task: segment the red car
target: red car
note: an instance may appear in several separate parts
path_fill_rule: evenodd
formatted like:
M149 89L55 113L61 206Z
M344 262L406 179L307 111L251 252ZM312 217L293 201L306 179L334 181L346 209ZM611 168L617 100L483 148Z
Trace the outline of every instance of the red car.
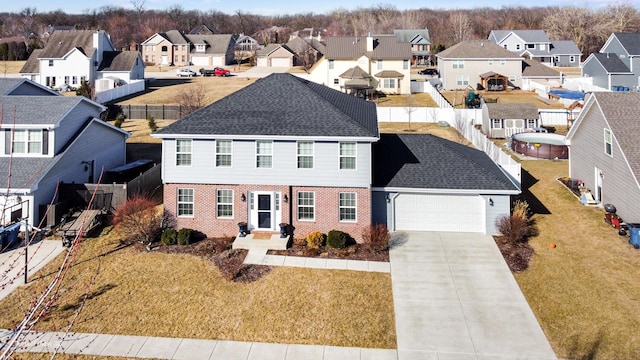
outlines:
M217 76L229 76L231 75L229 70L220 67L216 67L215 69L214 67L214 75Z

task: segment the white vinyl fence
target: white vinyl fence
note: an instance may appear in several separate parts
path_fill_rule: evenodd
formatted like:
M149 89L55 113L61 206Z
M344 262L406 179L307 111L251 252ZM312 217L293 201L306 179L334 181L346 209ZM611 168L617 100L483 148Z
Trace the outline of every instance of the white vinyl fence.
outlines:
M102 104L106 103L115 99L121 98L135 93L140 92L145 90L145 80L131 80L130 83L123 85L115 87L111 89L99 92L95 94L95 101Z

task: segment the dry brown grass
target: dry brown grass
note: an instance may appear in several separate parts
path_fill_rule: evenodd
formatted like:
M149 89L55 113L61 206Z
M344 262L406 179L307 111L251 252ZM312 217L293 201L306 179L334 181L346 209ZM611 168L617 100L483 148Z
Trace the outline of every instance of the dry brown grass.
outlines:
M152 131L149 128L147 119L127 119L122 123L121 129L127 131L132 135L127 139L127 143L132 143L161 144L161 139L157 139L150 136ZM174 120L155 120L158 130L176 121ZM108 121L113 125L114 121Z
M103 356L89 355L67 354L56 354L55 359L58 360L140 360L140 358L123 357ZM16 353L10 359L17 360L47 360L51 359L51 353Z
M14 74L19 73L19 72L22 68L26 62L26 61L22 60L24 61L0 61L0 74Z
M388 133L409 134L413 133L422 134L430 134L453 141L457 142L461 140L460 135L453 127L441 127L436 124L430 123L410 123L404 122L392 123L383 122L379 123L380 133Z
M409 106L416 107L438 107L437 103L433 99L428 93L417 93L412 95L410 100L409 95L387 95L383 97L378 98L377 105L384 107L405 107Z
M539 108L564 108L563 104L547 100L543 101L542 98L533 92L514 90L515 91L501 92L487 92L479 91L480 95L486 98L497 98L497 103L533 103ZM442 94L447 100L457 108L464 108L464 97L467 93L467 91L443 91Z
M568 162L531 160L522 162L523 167L538 181L530 188L533 196L526 199L536 213L533 217L541 233L528 241L536 252L527 270L515 275L518 282L558 356L570 359L640 359L640 344L637 339L637 331L640 327L640 290L637 279L640 257L638 252L627 243L628 238L619 236L615 230L603 222L603 209L583 206L556 178L568 175ZM549 243L555 243L558 247L550 250Z
M73 327L73 331L82 332L266 342L385 348L396 348L396 340L390 274L333 270L277 267L258 281L250 283L235 283L225 280L211 261L191 255L153 252L140 252L131 247L119 248L119 240L106 229L101 237L84 241L78 259L65 278L65 288L52 311L35 326L38 331L59 330L66 326L80 304L84 293L88 291L89 297L82 312ZM33 298L51 278L58 261L54 261L41 271L28 288L22 287L0 302L3 314L0 320L0 328L13 328ZM94 283L88 280L97 273Z

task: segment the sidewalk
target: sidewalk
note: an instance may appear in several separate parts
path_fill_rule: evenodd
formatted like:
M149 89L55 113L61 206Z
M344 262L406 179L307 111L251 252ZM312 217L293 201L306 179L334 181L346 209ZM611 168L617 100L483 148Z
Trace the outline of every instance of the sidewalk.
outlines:
M16 352L30 352L53 353L58 348L57 353L121 357L132 357L158 359L199 360L197 359L224 360L296 360L300 359L311 360L369 359L384 360L397 360L397 351L393 349L376 349L311 345L283 344L210 340L115 335L70 333L63 339L64 333L41 333L29 332L25 338L19 342L23 344ZM5 343L10 333L6 330L0 330L0 343Z
M316 258L310 258L293 256L271 255L267 255L267 249L250 249L244 261L245 264L276 266L303 267L307 268L322 269L347 270L356 271L364 271L390 273L391 267L390 262L338 259Z

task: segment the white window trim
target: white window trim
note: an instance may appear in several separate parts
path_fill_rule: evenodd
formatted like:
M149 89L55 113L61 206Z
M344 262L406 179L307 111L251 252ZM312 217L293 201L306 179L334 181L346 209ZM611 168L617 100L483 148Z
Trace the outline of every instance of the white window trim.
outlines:
M383 88L388 89L395 89L397 88L396 83L397 83L395 78L383 78L381 82Z
M177 217L188 218L193 218L195 213L195 190L192 188L179 188L177 189L176 198L176 211ZM191 190L192 202L180 201L180 191L182 190ZM192 212L191 214L180 214L180 205L183 204L191 204L191 208Z
M613 138L612 133L610 129L605 128L604 131L604 148L605 154L611 157L613 157ZM607 133L609 136L609 140L607 140ZM608 152L607 145L609 145L609 150Z
M341 170L352 171L357 170L357 143L355 142L341 142L340 141L338 151L339 149L339 156L338 169ZM342 155L340 151L340 148L342 144L354 144L354 155ZM340 165L341 161L339 161L343 158L349 158L351 157L355 158L354 159L354 167L353 169L345 168L341 168Z
M315 221L315 216L316 212L315 209L316 205L315 196L315 192L309 191L298 191L297 193L296 204L296 213L297 221L306 222L310 222ZM300 195L301 193L310 194L312 194L312 198L313 204L311 205L301 205L300 202ZM301 219L300 216L300 209L304 207L305 208L312 208L313 214L313 218L311 219Z
M311 170L314 169L315 165L315 142L313 141L300 141L296 142L296 165L297 169L307 170ZM311 145L311 154L300 154L300 150L299 145L302 143L310 143ZM311 167L300 167L300 158L302 157L310 157L311 159Z
M492 119L492 129L502 129L504 128L503 119ZM496 125L500 125L498 126L496 128Z
M216 140L215 147L215 154L214 159L215 163L215 167L227 168L231 168L233 164L233 141L231 140ZM230 145L229 153L218 152L218 146L219 142L229 143ZM229 164L230 165L219 165L218 162L218 155L228 155L230 159Z
M456 85L459 86L465 86L469 85L469 76L467 75L457 75L456 78Z
M465 63L464 60L453 60L453 69L464 69L465 65L464 67Z
M44 134L43 134L42 130L36 129L14 129L12 136L12 153L16 154L35 155L43 155L43 138ZM39 144L39 151L30 152L30 144ZM39 140L30 140L30 134L39 134ZM24 151L16 151L16 144L18 143L22 144ZM17 134L21 134L22 139L18 139L20 135Z
M269 140L257 140L255 144L255 167L258 169L268 169L273 168L273 141ZM260 142L261 143L269 143L270 145L270 152L267 154L259 154L258 151ZM271 163L269 167L263 166L258 166L259 164L258 158L259 156L266 157L268 157L267 156L271 158Z
M175 163L177 167L188 167L192 166L193 160L193 143L191 139L176 139L176 144L175 148L176 156L176 163ZM181 143L182 142L188 142L189 144L189 149L191 149L187 152L180 152L179 149L179 143ZM180 164L178 158L180 157L177 155L189 155L189 164Z
M574 63L575 61L575 56L573 55L571 55L569 59L570 64L571 63Z
M384 66L384 63L382 59L378 59L377 62L377 70L383 70Z
M358 203L357 197L357 193L355 192L340 192L338 198L338 214L339 222L356 223L358 218L357 213L357 201ZM340 196L344 194L353 194L354 196L355 204L352 206L342 206L340 203ZM346 209L353 209L354 211L354 218L353 220L347 219L341 219L341 211L343 208Z
M234 203L234 190L232 189L217 189L216 192L216 216L217 218L226 219L233 219L235 214ZM220 192L222 191L229 191L231 192L230 203L222 202L219 201L220 197ZM220 215L220 210L219 206L222 205L230 205L231 207L231 215L229 216L224 215Z

